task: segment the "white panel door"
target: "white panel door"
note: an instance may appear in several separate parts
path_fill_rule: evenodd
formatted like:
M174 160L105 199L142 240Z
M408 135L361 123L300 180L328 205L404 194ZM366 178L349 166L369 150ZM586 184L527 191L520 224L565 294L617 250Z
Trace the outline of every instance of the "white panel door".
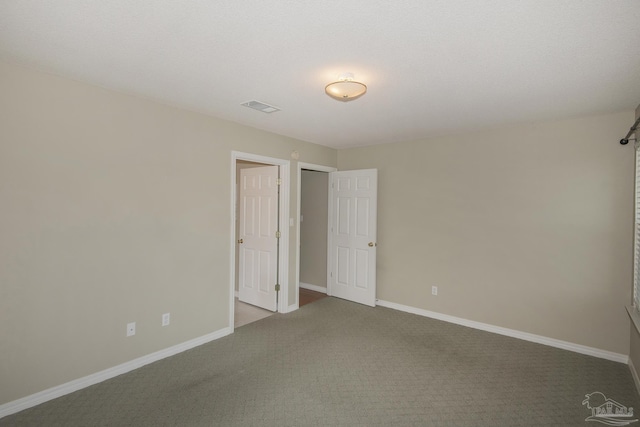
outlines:
M238 238L239 250L239 300L274 312L277 308L275 286L277 282L277 242L276 233L278 229L278 166L266 166L262 167L241 169L240 174L239 197L239 234Z
M376 239L377 209L377 169L343 171L330 173L329 228L329 286L328 293L333 296L375 307L376 295L376 258L377 246Z

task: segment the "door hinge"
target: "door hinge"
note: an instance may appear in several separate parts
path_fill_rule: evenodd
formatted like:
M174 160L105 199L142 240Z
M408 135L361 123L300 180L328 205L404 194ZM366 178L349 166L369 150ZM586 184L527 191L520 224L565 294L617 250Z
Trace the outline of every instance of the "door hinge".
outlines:
M280 237L281 239L281 233L280 231L276 231L275 237L279 239Z
M276 284L275 287L275 291L278 292L280 291L280 284Z
M283 184L282 183L282 179L281 178L277 178L276 180L276 184L279 185Z

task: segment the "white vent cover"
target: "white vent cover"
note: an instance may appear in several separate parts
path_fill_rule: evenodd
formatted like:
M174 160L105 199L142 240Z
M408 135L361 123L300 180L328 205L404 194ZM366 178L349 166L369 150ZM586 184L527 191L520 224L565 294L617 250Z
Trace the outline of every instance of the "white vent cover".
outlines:
M247 107L266 113L272 113L280 110L279 108L257 101L253 100L255 101L250 101L240 104L243 106Z

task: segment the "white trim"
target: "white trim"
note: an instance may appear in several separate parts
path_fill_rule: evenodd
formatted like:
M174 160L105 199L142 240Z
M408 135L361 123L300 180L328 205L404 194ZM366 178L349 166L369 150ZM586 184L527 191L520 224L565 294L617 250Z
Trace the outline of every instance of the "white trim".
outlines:
M334 172L329 173L327 197L328 214L327 219L327 255L326 278L327 278L326 285L326 292L328 296L333 296L332 287L333 272L332 271L333 261L332 256L333 258L333 223L335 215L333 209L333 180Z
M632 291L633 299L633 305L637 307L640 302L640 255L639 251L640 235L640 208L639 204L640 200L640 147L637 140L635 144L634 178L634 225L633 260L633 287Z
M185 342L135 359L105 370L62 384L8 403L0 405L0 419L4 417L76 391L107 380L149 364L185 351L218 339L233 333L233 328L224 328L217 331Z
M229 297L229 316L228 323L233 333L235 322L235 272L235 267L236 259L235 255L236 235L236 191L237 157L236 153L233 151L231 152L230 183L231 188L230 195L230 204L231 208L230 217L230 245L231 249L230 264L230 273L231 291Z
M288 313L289 307L284 305L288 302L289 259L289 228L290 182L290 161L266 156L235 151L231 151L230 192L230 213L231 217L230 226L230 282L229 305L229 324L232 332L234 328L235 304L235 267L236 259L235 255L236 237L235 233L236 201L236 164L238 160L248 161L279 166L281 179L279 215L281 237L280 242L279 268L280 272L279 280L281 287L277 311L281 313Z
M555 339L533 334L474 321L426 310L399 304L382 300L377 300L377 305L401 311L452 323L481 330L545 345L617 362L629 364L629 357L626 355L586 346Z
M287 308L287 313L289 313L295 311L299 309L299 307L298 303L294 303L296 304L289 305Z
M279 258L280 264L280 277L279 279L281 287L278 311L281 313L288 313L289 275L289 240L290 228L289 224L290 212L290 189L291 185L290 178L290 161L280 164L280 176L282 184L280 191L280 229L281 233L280 244L280 254Z
M632 361L630 357L628 365L632 375L636 388L637 391L640 395L640 379L638 375L638 373L634 366Z
M299 282L299 287L301 288L310 290L322 293L327 294L327 289L328 288L315 285L302 282Z
M304 169L328 173L337 171L338 168L326 166L302 162L297 162L297 206L295 222L296 230L296 246L297 250L296 255L296 269L295 278L296 286L295 291L296 295L295 302L291 307L294 306L296 311L299 307L299 287L301 287L300 278L300 226L301 204L301 189L302 169ZM329 261L327 261L327 270L329 267ZM327 275L327 281L329 281L329 277Z

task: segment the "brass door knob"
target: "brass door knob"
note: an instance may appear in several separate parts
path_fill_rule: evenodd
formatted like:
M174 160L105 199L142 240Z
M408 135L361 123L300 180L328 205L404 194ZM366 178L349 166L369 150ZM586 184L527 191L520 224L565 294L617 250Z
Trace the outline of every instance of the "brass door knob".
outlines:
M368 246L371 247L377 246L377 243L371 242L370 243L369 241Z
M243 239L239 239L238 242L240 244L244 243L243 242Z

